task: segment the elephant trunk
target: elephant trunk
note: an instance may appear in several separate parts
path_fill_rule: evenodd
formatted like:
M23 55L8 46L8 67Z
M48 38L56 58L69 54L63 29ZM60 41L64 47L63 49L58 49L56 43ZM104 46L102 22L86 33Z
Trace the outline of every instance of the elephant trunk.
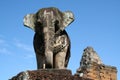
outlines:
M43 31L44 37L45 53L46 61L45 60L46 68L53 68L53 48L54 50L53 46L54 42L55 28L51 20L51 16L47 15L45 20L44 23Z

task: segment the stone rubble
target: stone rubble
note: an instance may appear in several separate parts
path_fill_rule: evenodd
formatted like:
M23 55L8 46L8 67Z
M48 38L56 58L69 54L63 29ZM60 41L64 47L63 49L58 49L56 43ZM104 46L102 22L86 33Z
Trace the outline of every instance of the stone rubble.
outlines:
M95 80L117 80L117 68L113 66L110 66L103 64L100 58L97 53L96 53L92 47L88 47L84 50L82 58L80 62L80 66L77 70L76 74L75 75L85 78L87 78Z

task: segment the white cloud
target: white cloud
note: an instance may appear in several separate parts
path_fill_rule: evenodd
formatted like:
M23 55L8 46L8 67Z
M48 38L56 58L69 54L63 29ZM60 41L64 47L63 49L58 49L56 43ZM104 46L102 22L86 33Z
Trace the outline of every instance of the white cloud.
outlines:
M0 38L3 38L5 36L1 34L0 33Z
M0 47L3 47L1 48L6 47L10 47L11 46L9 42L11 41L7 41L3 35L0 35Z
M23 49L27 51L34 52L33 47L29 45L27 45L17 41L16 43L15 41L15 45L19 48Z
M8 54L6 55L11 54L11 51L9 49L9 45L5 39L2 38L4 37L0 35L0 54Z
M1 39L0 40L0 44L6 43L5 42L5 40Z
M32 45L27 45L29 44L24 43L19 40L15 38L13 41L14 41L14 46L15 44L16 48L22 49L20 50L23 51L26 53L27 50L27 54L24 54L23 58L26 59L31 59L35 57L35 53Z
M17 39L9 40L8 42L5 38L4 40L4 37L0 35L0 54L10 55L14 53L13 52L16 53L15 51L17 51L14 49L19 49L21 51L27 51L28 54L25 55L26 58L30 58L34 57L34 50L32 45L28 45L21 42ZM12 51L12 52L11 52L11 51Z
M8 49L4 48L0 48L0 54L11 54L11 53Z
M30 54L25 55L25 59L35 58L33 57L35 57L34 53Z
M3 38L5 37L0 35L0 46L2 46L6 45L6 40Z

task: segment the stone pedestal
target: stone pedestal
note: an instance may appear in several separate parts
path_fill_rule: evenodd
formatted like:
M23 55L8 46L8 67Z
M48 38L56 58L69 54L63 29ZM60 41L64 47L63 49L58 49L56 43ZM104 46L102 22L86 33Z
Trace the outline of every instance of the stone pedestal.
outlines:
M89 79L85 79L84 77L84 79L81 77L77 76L73 76L70 70L64 69L41 69L39 70L27 71L19 73L19 74L13 77L11 77L13 78L9 80L91 80Z

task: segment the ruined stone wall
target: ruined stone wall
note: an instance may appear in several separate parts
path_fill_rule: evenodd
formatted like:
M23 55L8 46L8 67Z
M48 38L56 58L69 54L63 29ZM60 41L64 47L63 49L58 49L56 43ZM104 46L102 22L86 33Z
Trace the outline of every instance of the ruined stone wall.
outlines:
M88 67L82 67L81 70L81 74L83 74L83 76L82 77L91 79L96 80L117 80L117 71L116 67L110 66L109 66L102 64L90 63L92 64Z
M85 48L80 62L80 66L77 70L76 76L77 75L81 77L86 78L87 78L95 80L117 80L117 68L113 66L110 66L103 64L100 58L96 52L92 47L87 47L86 50Z

